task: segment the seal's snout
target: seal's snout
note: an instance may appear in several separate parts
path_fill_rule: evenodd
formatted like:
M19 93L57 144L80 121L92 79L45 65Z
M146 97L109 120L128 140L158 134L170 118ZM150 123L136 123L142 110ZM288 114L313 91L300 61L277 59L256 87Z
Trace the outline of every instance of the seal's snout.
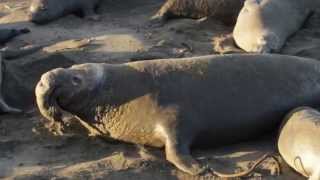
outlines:
M42 75L41 78L36 87L35 92L37 104L42 115L53 122L54 121L68 121L65 119L68 119L69 115L60 108L57 102L57 99L59 95L59 90L62 86L63 88L63 83L65 83L66 69L60 68L58 68L50 71Z
M62 81L63 78L60 76L63 76L65 70L63 68L60 68L53 70L46 73L42 75L40 80L37 85L36 90L37 93L45 92L51 89L55 89L58 85L59 87L59 82Z

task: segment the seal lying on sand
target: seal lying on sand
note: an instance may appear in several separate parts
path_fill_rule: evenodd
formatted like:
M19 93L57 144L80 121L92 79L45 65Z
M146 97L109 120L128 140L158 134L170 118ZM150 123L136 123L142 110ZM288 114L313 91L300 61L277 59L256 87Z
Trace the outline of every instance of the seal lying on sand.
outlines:
M39 50L44 46L32 46L24 48L17 50L8 50L8 49L0 51L0 112L3 113L18 113L22 112L21 110L10 106L10 105L7 104L3 97L2 89L3 73L2 62L3 64L3 59L12 59L20 57L26 55L31 54Z
M240 48L248 52L261 53L268 53L272 51L277 52L280 50L285 43L287 38L297 31L304 23L311 11L311 9L304 1L298 0L246 0L242 9L239 14L233 33L233 36L236 43Z
M10 106L6 103L3 97L2 88L2 79L3 81L2 74L2 56L0 52L0 110L1 112L10 113L17 113L21 112L21 110Z
M301 174L309 178L309 180L320 180L320 153L320 142L318 138L320 135L320 129L319 125L320 121L320 112L314 109L307 107L301 107L295 109L287 115L281 128L278 141L278 145L279 151L281 155L288 164L294 169Z
M3 44L7 42L13 38L21 34L29 33L30 31L31 30L25 28L23 29L0 29L0 44Z
M219 20L227 24L234 24L236 20L238 14L243 6L244 0L168 0L160 9L151 19L151 22L162 23L168 19L174 17L188 17L196 19L206 17L211 17Z
M82 16L93 19L97 19L99 17L95 14L95 10L100 1L101 0L66 0L64 1L60 0L58 3L57 0L32 0L29 11L30 21L31 21L37 24L44 24L59 18L65 15L76 13Z
M101 134L108 135L112 138L126 142L165 148L167 160L183 171L193 175L201 173L203 169L198 162L193 159L190 153L190 146L217 146L225 144L235 143L256 138L276 128L289 110L301 105L315 105L320 104L320 63L314 60L280 55L228 55L224 56L207 56L191 58L163 60L142 61L117 65L105 64L86 64L73 66L67 69L59 68L45 73L37 85L35 91L38 106L42 115L53 123L70 124L72 117L77 117Z

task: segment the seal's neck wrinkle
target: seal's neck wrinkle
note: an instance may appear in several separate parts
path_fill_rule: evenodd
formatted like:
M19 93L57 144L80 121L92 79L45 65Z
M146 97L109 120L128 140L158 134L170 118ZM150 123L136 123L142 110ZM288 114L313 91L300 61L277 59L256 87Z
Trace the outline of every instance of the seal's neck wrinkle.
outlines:
M154 92L155 86L153 79L152 81L153 76L142 67L133 67L125 65L113 65L105 72L103 82L94 96L94 100L88 100L89 105L86 107L93 107L89 109L84 108L82 112L84 112L82 118L91 121L90 123L102 132L107 132L113 138L124 141L142 144L150 144L154 146L162 146L162 143L156 138L150 138L154 134L153 130L155 125L155 117L157 118L161 115L157 112L161 112L162 116L166 116L168 110L163 110L155 111L155 109L160 108L156 101L156 93Z
M145 73L125 65L106 65L105 68L104 75L100 83L90 92L90 96L81 102L86 102L74 112L80 112L79 118L80 117L89 121L92 123L102 123L103 119L106 121L113 118L115 116L119 116L119 113L121 113L120 107L132 101L137 98L141 97L151 92L152 85L146 82L153 82L147 79L150 77ZM115 115L114 112L118 112Z

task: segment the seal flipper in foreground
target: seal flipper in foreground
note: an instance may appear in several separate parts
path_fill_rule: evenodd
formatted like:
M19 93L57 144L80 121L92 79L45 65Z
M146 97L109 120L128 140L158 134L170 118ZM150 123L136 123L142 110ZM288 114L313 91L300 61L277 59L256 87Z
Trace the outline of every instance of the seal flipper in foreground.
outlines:
M320 180L320 140L319 142L320 134L320 112L312 108L308 107L300 107L291 111L284 120L284 121L280 130L278 141L278 148L281 155L284 160L294 169L298 172L311 180Z

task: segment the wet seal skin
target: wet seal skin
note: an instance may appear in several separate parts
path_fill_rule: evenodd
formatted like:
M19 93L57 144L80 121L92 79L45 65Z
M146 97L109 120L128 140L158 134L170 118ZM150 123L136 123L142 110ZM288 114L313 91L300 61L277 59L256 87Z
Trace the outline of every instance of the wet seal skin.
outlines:
M311 13L311 9L306 1L296 0L246 0L242 9L239 14L236 24L233 31L233 35L236 45L247 52L258 53L262 53L279 52L285 43L288 37L298 31Z
M202 174L205 169L191 156L190 147L215 147L254 139L278 128L280 123L287 112L296 107L303 105L317 105L320 101L320 63L315 60L283 55L259 55L247 54L239 55L235 55L214 56L216 55L178 59L167 59L148 61L141 61L115 65L107 64L86 64L73 66L67 69L59 68L43 74L35 90L38 107L43 116L54 124L58 123L63 127L73 123L75 119L79 119L92 128L95 132L124 142L164 148L167 160L184 172L194 175Z
M15 37L19 35L29 33L30 31L29 29L25 28L23 29L0 29L0 44L3 44L9 41Z
M155 24L162 25L167 20L171 18L178 17L185 17L197 19L205 17L211 17L220 21L226 24L234 24L239 13L243 5L244 0L167 0L166 2L160 9L151 19L151 24Z
M295 170L310 180L320 180L320 153L320 142L318 137L320 136L320 112L310 107L300 107L291 111L287 116L284 121L280 130L278 141L278 148L281 155L285 161L287 163Z
M64 16L70 14L77 14L86 18L94 20L97 20L100 16L96 15L95 10L99 4L100 0L32 0L29 10L29 20L37 24L45 24Z

